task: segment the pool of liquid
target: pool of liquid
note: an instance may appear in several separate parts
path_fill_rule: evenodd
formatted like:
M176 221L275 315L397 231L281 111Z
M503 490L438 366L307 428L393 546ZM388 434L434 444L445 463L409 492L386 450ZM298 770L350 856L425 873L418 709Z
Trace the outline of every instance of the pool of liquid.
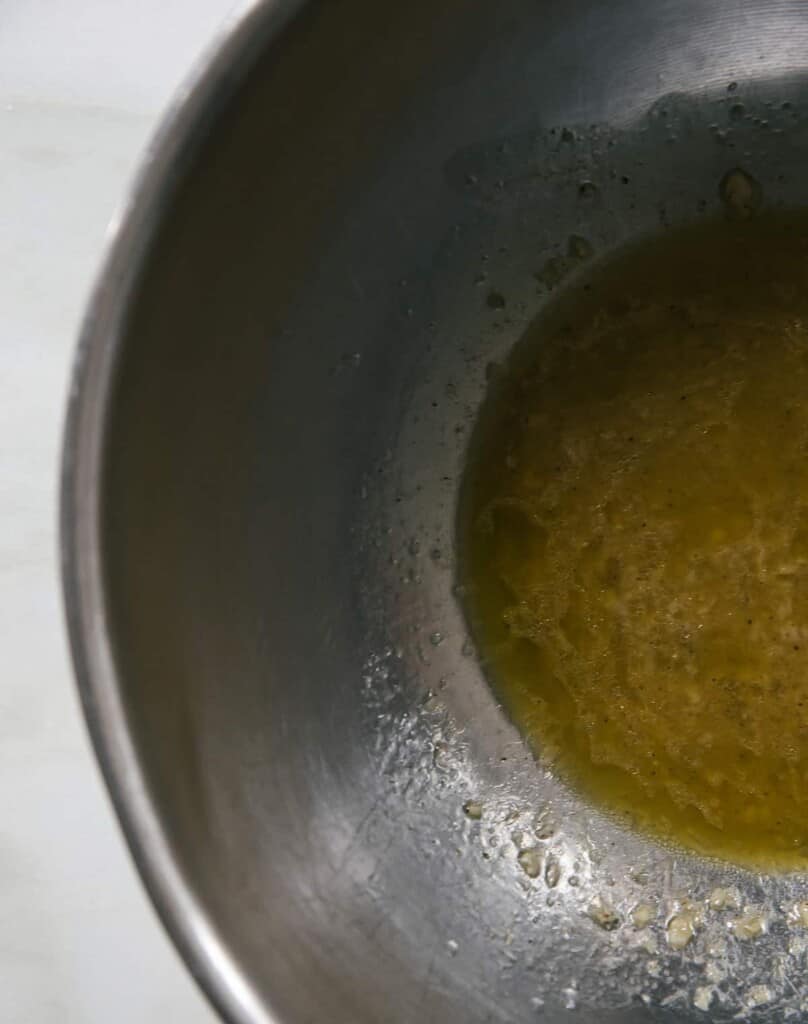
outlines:
M461 575L472 632L496 693L539 757L585 797L640 830L693 850L763 869L808 867L808 214L792 212L705 224L656 236L616 255L573 283L528 332L505 367L492 367L490 389L473 437L461 499L459 540Z

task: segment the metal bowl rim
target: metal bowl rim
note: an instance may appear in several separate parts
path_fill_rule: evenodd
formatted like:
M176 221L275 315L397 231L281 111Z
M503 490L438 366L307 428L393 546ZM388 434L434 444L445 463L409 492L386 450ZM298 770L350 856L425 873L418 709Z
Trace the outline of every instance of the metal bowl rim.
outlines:
M134 862L158 915L196 981L222 1017L231 1024L280 1024L281 1018L254 989L181 869L146 783L146 774L130 732L108 628L101 542L101 481L106 429L116 366L125 342L126 324L149 253L185 172L190 168L208 127L268 47L303 6L306 0L247 0L229 17L177 92L145 150L127 194L109 226L100 268L87 305L71 372L63 436L59 520L62 589L69 644L83 712L102 773Z

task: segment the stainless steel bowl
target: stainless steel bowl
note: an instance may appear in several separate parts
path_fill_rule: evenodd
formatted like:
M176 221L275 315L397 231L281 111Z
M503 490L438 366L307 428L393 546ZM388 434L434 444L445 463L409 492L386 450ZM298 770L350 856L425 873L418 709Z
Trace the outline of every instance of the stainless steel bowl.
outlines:
M808 201L808 9L802 0L503 0L498 2L257 2L237 21L161 130L122 218L81 338L67 427L62 515L67 609L80 687L99 758L138 865L163 919L203 987L231 1022L503 1022L564 1019L573 1006L582 1021L755 1017L806 1020L804 970L808 936L793 905L806 890L803 878L756 875L667 850L618 828L539 769L488 690L469 642L455 587L453 520L465 449L491 364L499 361L555 292L554 258L579 234L600 258L630 238L720 212L719 181L736 165L760 181L768 205ZM671 941L684 917L694 933L683 949ZM648 905L652 923L636 928L631 909ZM762 924L744 939L743 914Z

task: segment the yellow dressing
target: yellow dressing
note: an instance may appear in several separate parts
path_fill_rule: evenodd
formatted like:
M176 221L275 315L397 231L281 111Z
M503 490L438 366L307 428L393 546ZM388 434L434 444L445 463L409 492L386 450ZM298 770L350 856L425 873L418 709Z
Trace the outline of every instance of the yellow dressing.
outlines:
M619 256L569 293L532 327L504 371L495 372L469 456L460 514L461 564L472 630L496 691L533 748L579 791L641 829L700 851L757 867L791 868L808 866L808 216L785 214L732 223L701 225L643 243Z

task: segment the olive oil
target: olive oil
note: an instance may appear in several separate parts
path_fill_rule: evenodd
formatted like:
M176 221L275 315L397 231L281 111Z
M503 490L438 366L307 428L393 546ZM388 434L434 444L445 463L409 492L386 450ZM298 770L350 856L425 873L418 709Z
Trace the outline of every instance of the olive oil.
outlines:
M702 853L765 869L808 867L808 216L800 212L705 224L667 233L626 250L571 287L530 329L505 368L494 373L470 450L460 507L460 560L470 624L494 689L538 756L587 798L644 831Z

